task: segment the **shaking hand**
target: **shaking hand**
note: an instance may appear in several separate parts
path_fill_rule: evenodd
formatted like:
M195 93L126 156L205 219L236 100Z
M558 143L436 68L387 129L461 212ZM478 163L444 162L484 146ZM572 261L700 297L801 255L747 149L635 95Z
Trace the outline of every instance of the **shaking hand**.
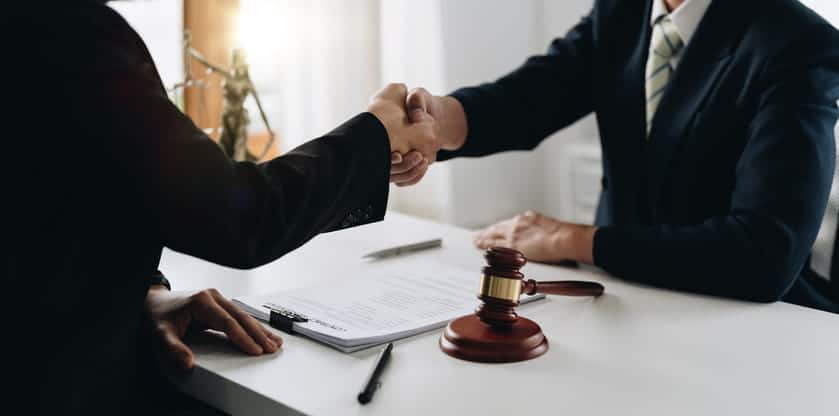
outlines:
M438 124L431 115L420 109L415 109L411 112L410 117L405 104L408 98L408 92L404 84L390 84L376 94L371 99L368 110L380 120L387 130L391 146L391 151L400 154L406 154L412 151L416 151L426 165L436 158L436 154L440 147Z
M461 147L465 142L467 130L467 122L463 107L455 98L446 96L433 96L426 89L418 88L411 91L407 96L405 102L405 107L412 123L421 123L430 116L437 123L438 135L437 140L440 147L447 150L455 150ZM435 159L429 159L414 150L407 153L393 152L391 159L392 164L390 180L398 186L408 186L418 183L425 175L429 166Z

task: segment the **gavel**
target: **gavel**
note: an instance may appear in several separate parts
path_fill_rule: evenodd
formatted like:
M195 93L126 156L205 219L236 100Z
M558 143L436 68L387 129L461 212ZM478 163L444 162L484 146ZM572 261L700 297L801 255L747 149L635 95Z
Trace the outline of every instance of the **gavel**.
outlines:
M532 279L525 280L523 275L519 270L525 265L527 261L523 254L516 250L500 247L494 247L486 251L484 257L488 265L483 270L478 298L482 301L476 312L481 321L490 325L502 328L512 325L518 318L514 308L518 305L521 294L533 295L537 293L570 296L591 296L596 297L603 294L604 288L600 283L583 281L556 281L538 282Z
M446 353L454 357L470 361L485 362L512 362L525 360L537 357L545 353L548 348L548 342L537 323L517 315L515 309L522 293L532 295L537 293L570 296L601 296L605 289L600 283L583 281L561 281L539 282L532 279L525 280L520 270L527 262L522 253L512 249L500 247L495 247L486 251L484 257L488 265L483 268L478 298L481 302L474 314L461 317L449 323L439 342L440 348Z

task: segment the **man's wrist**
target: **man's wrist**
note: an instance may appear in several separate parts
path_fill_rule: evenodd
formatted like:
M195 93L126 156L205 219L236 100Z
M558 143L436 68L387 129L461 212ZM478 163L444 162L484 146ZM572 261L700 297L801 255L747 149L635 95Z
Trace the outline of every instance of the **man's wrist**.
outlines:
M562 258L561 260L572 260L580 263L593 264L593 246L594 236L598 227L588 225L576 224L566 224L569 228L568 232L559 232L555 233L553 245Z
M440 126L443 149L451 151L460 149L465 143L468 133L468 125L465 111L460 101L451 96L437 96L433 98L438 102L436 106L440 109L443 116L441 120L437 120Z

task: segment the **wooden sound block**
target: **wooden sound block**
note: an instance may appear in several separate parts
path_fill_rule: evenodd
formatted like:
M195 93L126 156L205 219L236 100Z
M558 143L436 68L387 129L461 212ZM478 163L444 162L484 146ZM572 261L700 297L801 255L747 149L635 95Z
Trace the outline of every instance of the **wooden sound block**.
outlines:
M500 329L491 326L481 321L477 315L467 315L452 321L445 330L439 341L440 348L447 354L453 357L469 361L493 363L502 363L523 361L538 357L548 351L548 342L541 329L536 323L528 319L520 317L508 328Z

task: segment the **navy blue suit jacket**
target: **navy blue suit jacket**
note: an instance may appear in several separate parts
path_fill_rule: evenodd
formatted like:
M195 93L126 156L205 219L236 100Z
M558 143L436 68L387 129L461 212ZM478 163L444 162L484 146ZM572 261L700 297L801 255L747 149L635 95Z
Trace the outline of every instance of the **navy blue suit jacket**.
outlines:
M759 301L785 300L833 311L836 304L801 275L826 205L835 159L833 135L839 96L839 32L816 14L794 0L713 1L687 48L656 113L649 141L646 136L644 81L650 34L650 0L597 0L591 13L562 38L555 40L546 55L530 57L522 67L492 83L459 90L452 94L464 105L470 129L465 146L455 152L443 152L439 158L486 155L502 151L532 149L548 136L594 111L601 135L604 174L594 247L594 263L612 274L630 280L680 290Z

